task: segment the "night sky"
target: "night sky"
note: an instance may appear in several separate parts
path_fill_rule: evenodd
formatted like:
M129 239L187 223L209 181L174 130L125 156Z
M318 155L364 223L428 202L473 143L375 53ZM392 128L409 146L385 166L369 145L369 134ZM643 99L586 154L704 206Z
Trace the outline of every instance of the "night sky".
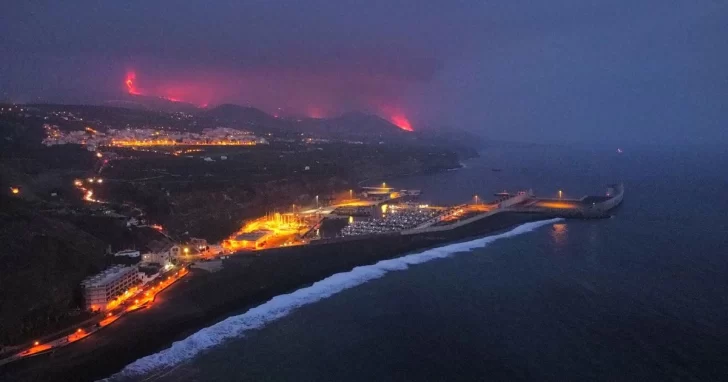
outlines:
M331 116L352 110L371 111L389 119L405 115L416 129L441 126L472 130L494 139L540 142L580 142L681 144L728 142L728 2L716 0L560 0L444 1L349 0L161 1L25 1L5 1L0 12L0 100L19 102L99 103L128 96L125 81L133 75L135 92L185 101L199 106L232 103L259 107L269 112L288 115Z

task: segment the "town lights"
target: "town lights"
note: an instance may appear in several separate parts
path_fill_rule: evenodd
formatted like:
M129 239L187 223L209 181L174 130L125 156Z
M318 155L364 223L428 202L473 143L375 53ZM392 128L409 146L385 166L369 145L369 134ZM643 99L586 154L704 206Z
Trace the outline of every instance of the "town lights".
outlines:
M82 186L83 182L79 179L75 179L77 180L74 180L74 185L78 187Z
M97 151L96 156L99 158L103 157L102 153L98 152Z
M16 195L20 193L20 189L17 187L10 187L10 190L13 195Z
M97 183L103 183L103 179L99 178L98 180L97 178Z
M185 254L188 254L189 252L189 248L185 247L183 250Z
M33 345L36 346L38 346L40 344L39 341L34 341Z
M76 332L78 333L82 333L84 331L80 328L78 328Z

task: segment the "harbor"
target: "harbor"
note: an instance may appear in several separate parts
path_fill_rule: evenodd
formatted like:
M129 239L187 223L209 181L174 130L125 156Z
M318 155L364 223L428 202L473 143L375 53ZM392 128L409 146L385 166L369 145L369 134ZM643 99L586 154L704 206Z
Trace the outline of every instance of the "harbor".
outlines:
M218 251L188 251L181 247L174 261L182 270L169 284L186 275L184 283L165 291L162 299L155 298L168 284L149 291L140 288L125 304L111 307L110 312L70 334L34 343L2 362L22 368L32 359L54 355L41 361L61 372L82 367L92 376L100 376L109 370L121 367L141 354L151 352L178 338L180 332L207 325L232 312L248 309L296 288L357 267L399 257L407 253L497 233L525 223L556 218L587 219L607 217L623 200L624 186L611 185L603 195L585 196L577 199L536 197L532 191L499 192L488 202L477 196L467 203L448 206L420 202L420 190L397 190L385 187L363 189L355 193L351 190L339 198L331 198L325 203L318 196L314 206L292 206L288 212L276 212L248 222L228 240L219 245L210 245ZM88 361L104 356L107 363L98 366ZM98 341L80 341L87 338L98 338ZM67 351L56 351L73 344ZM153 301L155 309L148 309Z

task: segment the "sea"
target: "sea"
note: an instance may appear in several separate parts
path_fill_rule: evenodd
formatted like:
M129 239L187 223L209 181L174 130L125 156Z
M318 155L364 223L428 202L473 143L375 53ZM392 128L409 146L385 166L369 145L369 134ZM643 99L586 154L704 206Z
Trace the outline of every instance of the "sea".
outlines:
M423 201L446 204L492 198L496 192L532 189L536 195L569 198L604 194L609 183L624 182L625 202L609 219L592 220L552 220L527 224L493 235L406 254L401 257L338 274L203 329L163 351L137 360L108 380L185 381L419 381L458 380L529 381L728 380L728 154L723 148L679 147L672 148L642 147L585 147L515 144L499 144L484 148L479 157L464 162L461 169L434 174L383 180L393 187L422 190Z

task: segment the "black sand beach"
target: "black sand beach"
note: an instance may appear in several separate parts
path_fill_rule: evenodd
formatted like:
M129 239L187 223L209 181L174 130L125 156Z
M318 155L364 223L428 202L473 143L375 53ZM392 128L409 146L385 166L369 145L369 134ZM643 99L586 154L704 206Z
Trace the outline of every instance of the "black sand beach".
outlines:
M258 252L258 256L239 255L225 260L223 269L213 274L199 269L161 294L150 308L130 315L89 338L52 353L6 365L2 371L2 380L23 381L89 381L107 377L137 359L168 347L171 343L229 316L241 313L275 296L292 291L322 279L332 274L349 270L357 266L371 264L381 260L398 257L408 252L436 246L448 242L486 235L530 221L546 218L532 214L502 213L449 231L405 236L389 235L372 238L304 246L274 249Z

